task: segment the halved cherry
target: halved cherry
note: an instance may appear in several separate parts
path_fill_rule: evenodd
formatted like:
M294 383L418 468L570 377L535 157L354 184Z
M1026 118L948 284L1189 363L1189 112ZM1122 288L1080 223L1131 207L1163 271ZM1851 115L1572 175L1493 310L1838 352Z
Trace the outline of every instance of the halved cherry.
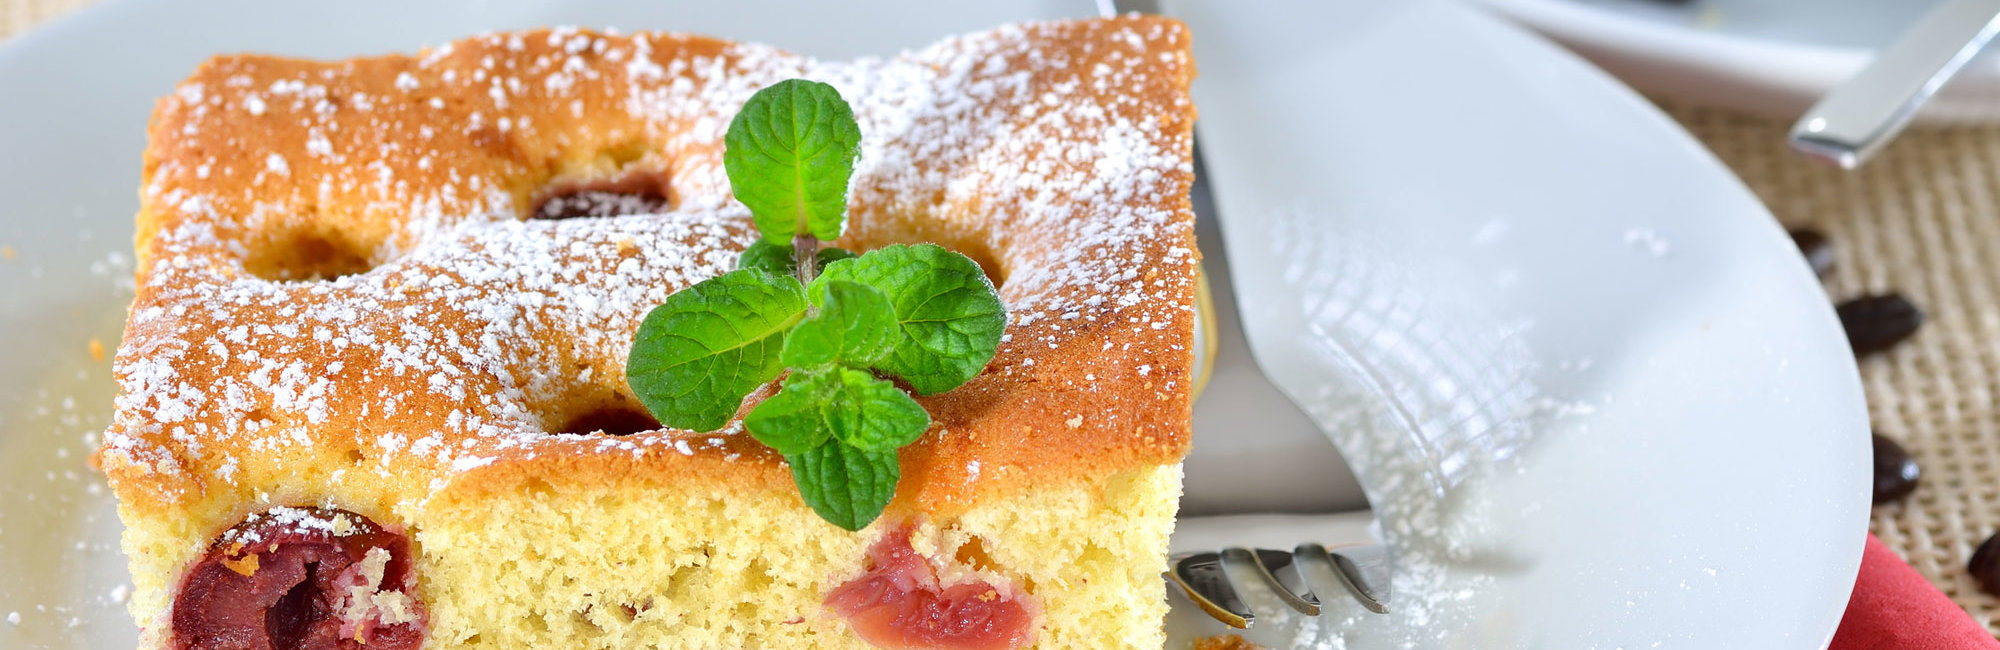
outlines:
M427 612L415 593L415 580L407 537L385 529L359 514L337 509L279 507L254 515L220 535L206 554L185 576L174 600L171 618L174 647L183 650L412 650L422 645L426 629Z
M823 603L835 613L846 618L851 629L863 639L881 648L899 649L1000 650L1023 647L1031 641L1037 608L1028 596L978 580L942 586L931 564L911 547L907 527L885 537L869 550L868 567L863 575L830 591Z

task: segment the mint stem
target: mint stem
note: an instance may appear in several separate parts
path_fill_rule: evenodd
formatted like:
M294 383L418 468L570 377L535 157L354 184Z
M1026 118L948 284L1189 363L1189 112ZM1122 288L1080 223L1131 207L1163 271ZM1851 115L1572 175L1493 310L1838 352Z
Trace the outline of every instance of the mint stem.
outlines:
M800 233L793 238L793 247L796 275L802 285L810 285L817 274L817 255L820 243L813 235Z

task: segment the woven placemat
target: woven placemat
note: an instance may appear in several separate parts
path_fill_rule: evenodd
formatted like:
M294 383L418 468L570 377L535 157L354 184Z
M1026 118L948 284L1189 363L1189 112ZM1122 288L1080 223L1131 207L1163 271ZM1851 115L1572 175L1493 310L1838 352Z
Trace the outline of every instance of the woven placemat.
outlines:
M1840 263L1826 284L1833 299L1896 289L1926 308L1932 321L1910 342L1860 365L1877 430L1902 442L1924 467L1922 485L1906 502L1875 508L1872 526L1877 535L1993 632L2000 601L1979 591L1963 569L1973 549L2000 525L2000 299L2000 128L1917 129L1905 135L1860 172L1843 172L1804 160L1786 149L1783 140L1788 124L1719 110L1672 108L1668 111L1729 164L1788 227L1811 226L1827 234L1839 249ZM1 39L92 0L0 0Z
M75 8L90 4L93 0L0 0L0 38L5 38L28 28L33 25Z
M1844 172L1801 158L1783 144L1789 124L1717 110L1673 108L1669 111L1736 171L1787 227L1809 226L1826 233L1839 249L1839 264L1826 284L1833 299L1869 292L1900 291L1927 310L1930 322L1912 339L1884 354L1861 361L1860 368L1877 431L1904 444L1924 468L1921 485L1907 501L1875 508L1871 526L1877 535L1993 632L2000 600L1979 591L1964 569L1972 550L2000 525L2000 309L2000 127L1913 129L1891 144L1878 159L1857 172Z

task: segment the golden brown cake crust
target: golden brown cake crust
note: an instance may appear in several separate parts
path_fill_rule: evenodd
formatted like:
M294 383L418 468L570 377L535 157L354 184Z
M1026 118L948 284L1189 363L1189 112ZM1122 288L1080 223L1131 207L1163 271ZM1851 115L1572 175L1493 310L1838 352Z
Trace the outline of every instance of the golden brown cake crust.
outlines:
M752 490L794 490L781 460L741 433L646 432L622 437L549 433L585 411L636 405L624 383L624 360L640 318L673 291L729 269L752 235L746 211L730 197L720 163L722 130L753 91L788 76L830 81L853 103L864 136L845 247L861 250L897 242L937 241L986 265L1011 311L1007 336L986 372L954 392L923 400L936 422L921 442L902 451L904 474L892 512L948 514L993 489L1101 478L1135 466L1173 464L1188 450L1195 254L1189 203L1192 66L1185 27L1167 18L1126 18L1026 25L955 39L892 59L824 64L769 48L680 35L548 30L482 36L411 55L323 63L259 56L214 58L158 104L151 127L138 225L139 290L116 363L123 394L99 460L126 505L212 512L271 498L267 486L372 498L346 506L373 513L543 484L724 482ZM560 186L636 175L658 182L673 207L662 215L556 221L524 220L537 200Z

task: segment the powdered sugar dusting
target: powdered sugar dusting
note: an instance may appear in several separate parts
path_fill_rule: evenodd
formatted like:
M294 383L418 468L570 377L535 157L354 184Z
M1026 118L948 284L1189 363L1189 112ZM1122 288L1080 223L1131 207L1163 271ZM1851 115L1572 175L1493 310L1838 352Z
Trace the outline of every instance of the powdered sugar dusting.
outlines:
M282 536L286 533L297 533L308 536L319 534L337 537L359 532L356 522L346 514L337 512L329 514L307 509L287 507L275 507L265 511L251 514L238 526L225 531L219 538L219 542L224 545L236 544L253 545L263 541L267 532Z
M1184 380L1183 348L1196 261L1181 197L1169 195L1190 173L1185 130L1185 33L1169 21L1127 19L1060 27L1097 44L1077 51L1040 48L1035 25L956 38L900 57L825 64L767 48L656 34L610 36L572 29L485 36L429 50L417 57L325 65L240 56L212 62L163 105L154 134L155 167L143 189L141 287L116 364L123 394L105 444L106 466L171 479L198 465L226 484L248 479L254 456L358 446L356 470L386 475L423 466L433 487L502 458L556 447L642 456L650 452L737 457L731 433L652 432L613 439L552 433L574 404L625 396L623 361L640 318L675 290L730 269L753 235L746 210L729 195L719 155L728 119L753 91L788 76L827 80L852 101L864 136L847 245L861 249L909 239L940 241L995 266L1013 322L990 373L1038 373L1037 360L1087 332L1123 331L1123 346L1090 352L1126 366L1095 371L1167 389ZM538 193L560 181L601 180L623 170L661 174L668 203L628 216L524 221Z

